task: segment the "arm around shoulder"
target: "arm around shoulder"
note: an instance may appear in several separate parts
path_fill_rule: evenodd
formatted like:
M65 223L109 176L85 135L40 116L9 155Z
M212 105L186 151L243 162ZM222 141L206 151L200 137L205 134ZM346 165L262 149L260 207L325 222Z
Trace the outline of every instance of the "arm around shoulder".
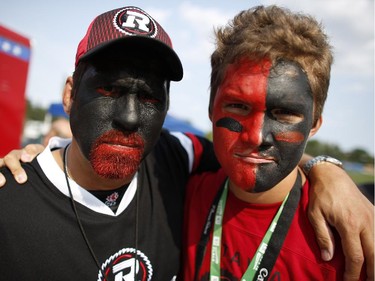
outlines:
M368 199L363 195L347 173L341 168L334 163L324 161L312 167L308 176L312 184L312 188L310 194L309 215L310 221L314 227L318 243L322 251L322 255L323 259L328 260L333 256L334 250L334 241L331 240L329 225L333 226L339 233L341 240L346 262L344 280L358 280L363 265L365 260L366 265L368 280L374 280L374 245L373 241L374 237L374 207Z

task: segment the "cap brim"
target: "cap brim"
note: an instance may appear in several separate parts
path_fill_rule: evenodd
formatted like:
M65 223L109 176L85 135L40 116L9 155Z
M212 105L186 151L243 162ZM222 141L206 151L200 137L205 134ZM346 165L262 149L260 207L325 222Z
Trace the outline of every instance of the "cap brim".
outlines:
M130 47L139 46L150 51L155 55L160 56L160 60L166 62L168 79L172 81L180 81L183 77L183 69L182 64L176 52L167 45L160 41L149 37L139 36L129 36L116 39L109 42L103 43L94 48L90 50L80 57L79 61L89 60L92 56L98 54L102 52L106 49L120 43Z

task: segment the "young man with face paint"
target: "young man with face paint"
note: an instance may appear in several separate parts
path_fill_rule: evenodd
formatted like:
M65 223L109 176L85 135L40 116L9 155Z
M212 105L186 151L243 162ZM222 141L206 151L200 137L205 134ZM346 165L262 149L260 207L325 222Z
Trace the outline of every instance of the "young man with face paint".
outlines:
M63 99L65 109L70 116L73 140L51 139L48 147L30 164L23 165L29 179L25 186L20 187L9 172L3 169L8 183L0 191L0 246L7 259L0 259L0 271L3 277L8 279L79 280L121 280L172 280L179 269L179 265L184 187L191 172L218 168L210 143L191 135L171 134L161 129L169 104L169 81L179 81L182 76L182 69L179 59L172 49L169 38L160 25L145 12L135 7L126 7L105 13L94 20L78 49L74 76L67 79ZM332 223L345 233L354 227L348 224L346 216L335 216L352 210L354 205L332 209L327 200L320 200L327 205L316 204L322 218L325 212L336 220ZM342 188L343 181L334 188L330 186L321 188L322 182L315 187L320 193L319 197L329 198L335 188L351 190L351 183ZM358 227L353 240L348 241L350 253L362 233ZM331 164L328 170L335 174L342 171ZM314 168L314 174L322 173L322 168ZM351 263L348 267L351 271L359 265ZM19 170L11 168L13 175L19 175ZM330 183L329 176L323 178ZM38 259L33 258L38 251Z
M319 24L310 16L292 13L288 10L273 6L266 7L260 6L241 12L225 27L217 31L217 47L211 58L212 70L211 82L210 117L212 122L214 149L222 168L217 172L209 172L191 177L187 190L185 216L183 280L343 280L345 261L339 237L336 237L336 253L331 261L326 262L321 259L320 251L307 216L310 184L298 165L304 151L307 140L317 132L322 122L321 114L328 90L332 60L331 47ZM360 280L365 280L365 274L363 270Z

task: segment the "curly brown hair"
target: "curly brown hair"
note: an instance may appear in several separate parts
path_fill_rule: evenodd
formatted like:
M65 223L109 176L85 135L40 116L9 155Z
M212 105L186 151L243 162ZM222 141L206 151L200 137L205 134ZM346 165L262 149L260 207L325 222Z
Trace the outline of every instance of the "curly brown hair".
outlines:
M209 113L211 114L214 99L219 86L222 82L228 65L236 62L242 58L247 57L252 60L257 61L268 57L274 66L280 60L294 61L306 72L314 99L314 122L320 117L327 95L330 78L330 71L333 60L332 48L329 43L327 35L323 31L322 25L309 15L298 13L292 13L290 10L273 5L271 6L259 6L239 12L226 26L216 29L216 48L211 57L211 65L212 69L211 76Z

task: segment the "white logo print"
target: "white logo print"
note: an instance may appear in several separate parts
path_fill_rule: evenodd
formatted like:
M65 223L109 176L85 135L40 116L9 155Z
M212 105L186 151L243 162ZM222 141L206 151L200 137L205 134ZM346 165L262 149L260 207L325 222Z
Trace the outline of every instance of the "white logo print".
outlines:
M139 270L139 262L133 258L126 260L118 264L113 266L113 272L115 279L115 281L133 281L135 276L138 274ZM126 270L127 274L125 276L124 273Z
M122 27L125 28L134 28L138 25L138 28L146 32L149 32L149 29L147 25L150 23L150 19L146 16L140 13L132 11L128 11L126 21L122 23Z
M266 268L262 268L259 272L259 274L257 278L257 281L263 281L264 279L264 278L268 276L268 270Z
M117 30L128 35L142 35L154 38L158 31L157 26L154 20L148 14L141 10L135 7L128 7L117 12L113 19L113 24Z
M110 280L121 281L130 281L145 280L149 281L152 280L153 271L152 266L149 260L145 254L138 250L136 255L135 253L135 249L131 248L126 248L122 249L110 257L102 264L101 271L98 275L98 281Z

